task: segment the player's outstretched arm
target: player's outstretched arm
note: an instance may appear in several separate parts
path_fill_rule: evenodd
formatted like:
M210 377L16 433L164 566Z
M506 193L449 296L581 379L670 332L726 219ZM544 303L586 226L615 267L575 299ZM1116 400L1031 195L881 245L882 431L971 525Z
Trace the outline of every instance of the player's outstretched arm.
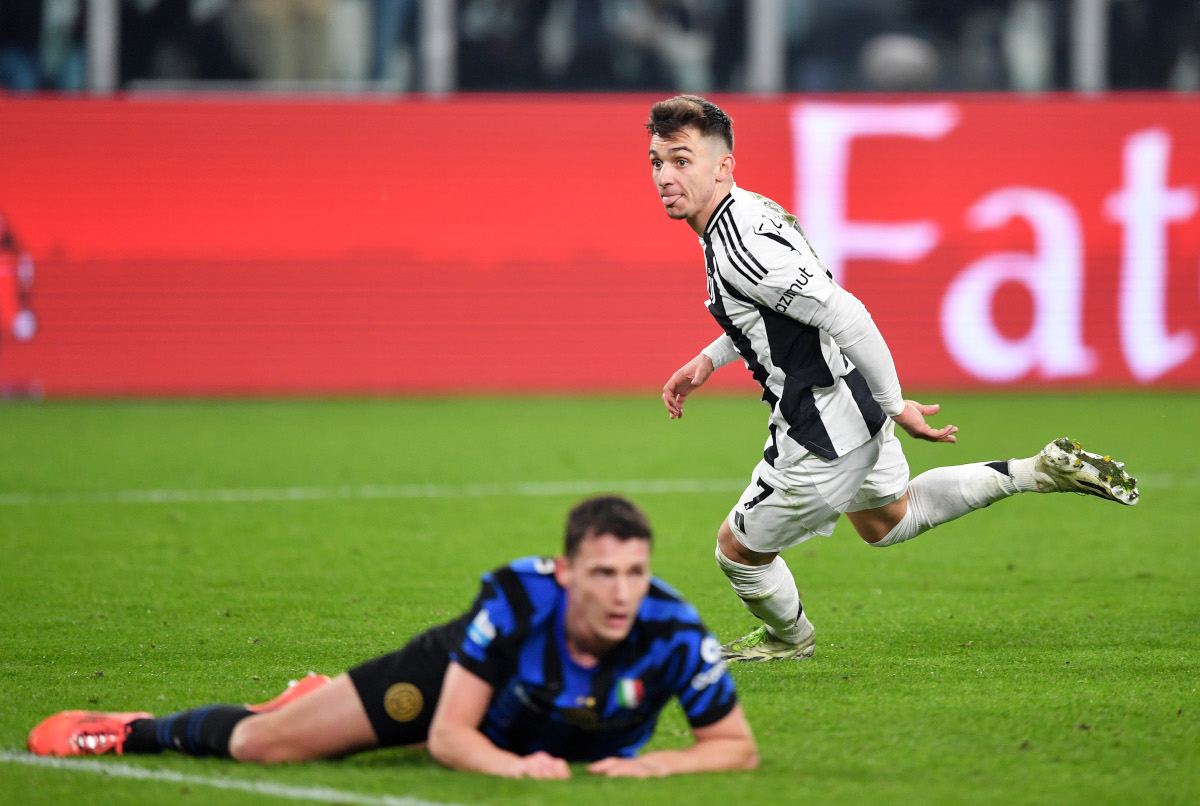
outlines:
M674 373L663 388L662 399L671 419L682 418L684 402L689 394L704 384L714 371L714 365L709 356L702 352Z
M447 669L437 707L431 724L428 741L429 751L436 760L452 769L471 771L511 778L565 779L570 777L570 770L566 761L543 752L520 756L497 747L478 729L493 693L492 686L460 665L452 662Z
M758 766L758 757L755 741L740 704L719 721L703 728L693 729L694 744L686 749L657 751L632 758L611 757L592 763L588 768L590 773L614 777L658 777L676 774L716 771L751 770Z
M929 441L953 443L957 441L956 434L959 427L952 425L947 425L940 428L932 428L925 420L925 416L937 414L940 409L940 404L923 404L913 400L905 400L904 409L891 418L912 437Z

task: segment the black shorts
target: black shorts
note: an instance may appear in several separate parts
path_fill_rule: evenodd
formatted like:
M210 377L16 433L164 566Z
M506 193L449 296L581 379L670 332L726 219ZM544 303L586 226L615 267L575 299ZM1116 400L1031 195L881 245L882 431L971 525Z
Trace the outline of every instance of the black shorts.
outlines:
M428 630L415 637L401 649L365 662L349 670L349 675L363 704L379 743L383 747L425 743L440 693L451 650L462 640L464 626L457 621Z

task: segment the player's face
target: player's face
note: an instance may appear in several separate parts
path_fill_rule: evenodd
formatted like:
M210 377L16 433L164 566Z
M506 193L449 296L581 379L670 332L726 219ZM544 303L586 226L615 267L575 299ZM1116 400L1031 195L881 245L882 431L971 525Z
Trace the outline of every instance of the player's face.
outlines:
M651 138L649 155L653 181L666 212L671 219L685 219L694 225L709 213L719 201L718 190L722 182L731 179L733 159L719 137L703 137L693 128L684 128L668 140L656 135Z
M604 649L624 639L629 633L650 583L650 541L635 538L622 540L610 534L585 537L574 556L560 562L558 568L558 580L568 592L567 630L574 642L596 649Z

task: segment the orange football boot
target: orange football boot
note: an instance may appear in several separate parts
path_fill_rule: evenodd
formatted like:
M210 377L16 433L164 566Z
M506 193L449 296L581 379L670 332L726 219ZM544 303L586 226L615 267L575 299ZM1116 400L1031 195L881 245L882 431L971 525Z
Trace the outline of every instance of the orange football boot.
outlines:
M113 713L81 711L64 711L47 718L32 730L28 738L28 748L33 754L45 756L77 756L98 755L113 752L119 755L123 754L123 747L133 721L153 717L151 713L137 712Z
M255 713L263 713L277 710L291 702L312 693L330 682L329 676L310 673L299 680L289 681L288 686L281 694L266 702L258 704L247 704L246 708Z

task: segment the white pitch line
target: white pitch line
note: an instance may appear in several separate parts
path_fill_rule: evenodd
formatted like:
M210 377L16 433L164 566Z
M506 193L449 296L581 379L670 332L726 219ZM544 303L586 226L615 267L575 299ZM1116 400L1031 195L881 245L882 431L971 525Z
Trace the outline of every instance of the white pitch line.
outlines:
M455 806L410 797L380 796L362 794L333 788L293 786L271 782L186 774L168 770L158 770L114 762L104 762L96 760L70 759L37 756L26 753L0 751L0 762L96 774L110 777L207 787L245 792L278 798L335 804L352 804L364 806Z
M746 480L663 479L659 480L584 480L574 481L447 484L385 485L376 484L323 487L128 490L84 492L16 492L0 494L0 506L80 504L145 504L310 501L368 499L382 500L405 499L505 497L544 497L587 494L610 491L632 494L709 493L725 493L739 491L745 487Z
M658 494L714 494L739 492L746 486L746 479L679 479L591 480L493 483L388 485L382 484L261 488L126 490L82 492L22 492L0 493L0 506L17 506L97 504L253 503L296 501L375 500L505 497L545 497L585 495L608 491L637 495ZM1166 473L1147 473L1138 478L1142 491L1160 489L1200 486L1200 475L1182 476Z

